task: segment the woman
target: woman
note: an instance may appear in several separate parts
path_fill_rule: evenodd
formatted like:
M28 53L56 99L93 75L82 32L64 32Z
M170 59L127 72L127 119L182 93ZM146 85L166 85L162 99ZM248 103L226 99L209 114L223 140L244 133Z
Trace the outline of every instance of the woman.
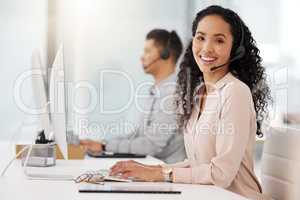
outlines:
M178 76L177 89L178 100L177 104L180 111L179 121L184 133L185 146L188 159L180 163L158 166L145 165L132 161L119 162L111 168L111 175L119 174L124 178L130 177L145 181L169 181L178 183L210 184L224 188L252 199L262 199L267 198L262 193L261 187L254 173L253 154L256 135L262 136L260 124L266 111L267 102L270 98L269 88L266 86L265 71L261 64L261 58L252 36L248 28L236 13L218 6L210 6L197 14L192 26L193 39L185 53Z

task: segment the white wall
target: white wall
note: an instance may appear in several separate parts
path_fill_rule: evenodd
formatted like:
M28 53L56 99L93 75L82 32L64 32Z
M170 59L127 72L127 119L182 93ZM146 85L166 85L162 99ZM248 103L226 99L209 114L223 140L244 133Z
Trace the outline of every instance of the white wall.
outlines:
M287 108L288 112L300 112L300 95L299 91L300 79L300 43L298 39L300 35L300 28L298 20L300 18L300 14L299 10L300 6L300 2L296 0L287 0L281 2L280 17L282 25L280 31L280 47L282 54L282 58L280 66L282 68L286 68L288 72L287 71L288 76L287 87L286 87L288 92L286 97L287 101Z
M112 76L106 77L104 86L100 84L100 72L104 69L118 70L129 74L135 89L141 82L152 81L151 77L144 74L139 61L146 33L153 28L160 28L175 29L186 43L191 35L191 23L197 12L207 6L215 3L232 8L239 13L250 28L261 49L272 80L276 76L287 82L278 85L274 79L272 83L280 99L276 100L281 108L278 110L300 111L298 86L300 74L298 56L300 51L298 41L299 29L295 20L300 17L298 12L299 4L297 0L255 1L218 0L214 1L206 0L192 0L188 1L180 0L91 0L1 0L0 5L0 85L1 92L0 109L1 114L0 125L0 139L10 138L11 134L22 121L31 117L23 113L15 104L13 97L14 82L21 73L30 68L32 50L38 47L41 51L44 64L51 64L58 46L63 43L65 48L66 77L71 85L69 89L69 126L74 126L74 119L72 103L76 102L79 106L88 105L91 99L86 90L77 90L75 97L72 89L78 81L87 80L95 90L97 94L92 99L98 103L93 111L79 117L87 117L92 122L99 124L106 124L119 118L135 121L136 116L132 110L135 104L131 103L129 108L117 114L101 114L100 106L109 109L114 109L126 104L130 96L128 81L120 76ZM28 79L24 84L22 90L24 101L29 105L33 104L30 81ZM145 87L143 93L147 92Z
M46 50L47 40L46 36L47 30L47 0L28 0L24 1L20 0L11 0L7 1L1 0L0 3L0 77L0 89L1 93L0 104L0 140L9 139L13 133L23 120L26 120L31 117L24 114L15 104L13 94L14 82L22 72L31 68L31 55L33 50L37 48L41 50L44 63L46 65ZM32 93L30 80L26 80L22 86L22 95L26 104L32 107Z
M101 69L110 69L124 72L129 76L135 87L140 83L146 81L152 81L151 77L144 74L139 60L143 50L143 43L147 32L154 28L175 29L185 42L189 30L187 20L188 3L181 0L152 1L146 0L126 0L122 1L72 0L29 0L25 2L20 0L0 1L0 36L1 44L0 49L1 55L1 89L2 95L0 109L2 114L1 123L1 139L5 138L10 139L12 134L22 122L33 117L23 112L13 102L13 85L19 74L31 68L31 55L33 50L37 48L41 51L44 65L51 66L59 44L64 44L65 51L66 77L72 88L78 81L87 80L97 91L96 99L98 103L96 109L89 113L87 117L97 123L107 123L114 119L127 118L130 108L124 110L117 114L104 114L99 111L99 93L103 92L104 103L101 102L105 109L114 109L126 104L130 95L128 81L118 76L106 77L104 89L100 91L99 74ZM81 105L89 102L88 94L83 91L78 91L74 100L72 92L69 96L69 125L73 125L72 105L73 100ZM34 107L30 80L26 80L21 90L26 104ZM135 107L131 101L128 107ZM133 113L131 117L134 121L136 117Z
M300 52L300 44L297 39L300 33L300 29L297 22L300 16L299 9L300 5L299 1L295 0L281 1L283 0L245 1L232 1L232 6L240 12L243 18L249 25L249 27L253 34L261 51L261 53L264 63L267 67L271 84L272 93L274 100L274 112L284 114L288 112L300 112L299 92L300 76L300 62L299 58Z
M96 96L90 97L88 91L83 89L76 90L76 94L70 94L69 99L79 107L89 105L90 101L96 101L96 107L89 112L82 115L76 114L68 118L75 118L75 122L79 118L88 118L90 123L99 125L107 124L114 120L123 119L127 119L135 121L137 115L129 113L134 113L134 102L130 102L130 98L132 97L138 84L145 81L152 81L152 77L145 75L140 64L140 57L143 50L144 40L147 32L154 28L165 28L169 30L175 29L185 42L188 29L186 21L187 9L187 2L180 0L168 0L162 1L156 0L152 1L146 0L125 0L121 1L113 0L93 0L81 1L83 0L71 1L67 0L59 4L66 13L60 13L63 27L67 26L69 28L62 28L65 51L66 66L69 73L73 74L73 77L68 77L74 81L73 86L80 81L86 81L97 91ZM119 71L125 73L133 84L134 90L131 91L129 83L127 79L118 75L111 75L104 78L104 86L100 82L100 74L102 69L107 69ZM101 106L106 110L115 110L122 107L128 103L128 108L114 114L109 114L105 113L101 110ZM102 131L93 129L92 135L98 135Z

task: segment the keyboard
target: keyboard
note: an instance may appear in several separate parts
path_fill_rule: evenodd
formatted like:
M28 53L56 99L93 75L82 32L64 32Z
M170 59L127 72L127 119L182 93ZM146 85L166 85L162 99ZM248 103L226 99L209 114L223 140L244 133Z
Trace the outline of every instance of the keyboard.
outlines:
M109 152L105 152L98 154L100 153L89 152L89 151L87 152L88 156L96 158L130 158L128 159L133 158L146 158L146 155L139 154L125 153L117 153Z
M67 181L74 180L74 176L73 175L61 174L46 174L46 173L44 174L40 173L42 174L34 173L35 174L31 173L27 173L26 175L28 179L41 180L58 180Z

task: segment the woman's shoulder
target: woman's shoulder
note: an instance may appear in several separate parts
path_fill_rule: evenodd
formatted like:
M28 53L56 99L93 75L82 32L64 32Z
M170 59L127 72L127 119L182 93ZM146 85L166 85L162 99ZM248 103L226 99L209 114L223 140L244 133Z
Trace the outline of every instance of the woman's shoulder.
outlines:
M250 89L247 84L243 82L234 76L235 75L230 74L228 78L228 80L226 84L225 82L223 89L222 89L225 96L230 97L234 96L238 98L249 97L249 98L252 97Z

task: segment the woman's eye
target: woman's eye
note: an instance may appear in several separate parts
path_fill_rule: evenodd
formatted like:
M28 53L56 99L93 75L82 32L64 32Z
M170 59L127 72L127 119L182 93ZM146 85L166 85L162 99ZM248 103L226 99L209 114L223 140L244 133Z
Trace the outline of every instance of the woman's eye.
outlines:
M199 41L204 41L206 39L202 36L199 36L195 38Z
M223 44L224 42L224 40L222 39L217 39L217 43L219 44Z

